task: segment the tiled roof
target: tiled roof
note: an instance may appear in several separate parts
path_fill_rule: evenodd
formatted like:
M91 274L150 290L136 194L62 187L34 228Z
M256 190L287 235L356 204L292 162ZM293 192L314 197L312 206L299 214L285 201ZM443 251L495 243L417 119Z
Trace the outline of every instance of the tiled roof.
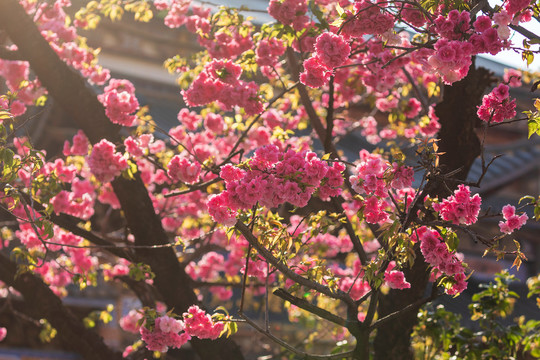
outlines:
M540 166L540 140L533 139L531 140L525 140L506 145L489 146L485 149L484 154L485 164L487 165L493 157L503 154L499 158L495 159L488 169L481 183L480 189L476 191L481 194L486 194L498 189L524 176ZM469 173L467 180L471 182L476 182L482 174L482 163L481 158L477 158L474 163Z

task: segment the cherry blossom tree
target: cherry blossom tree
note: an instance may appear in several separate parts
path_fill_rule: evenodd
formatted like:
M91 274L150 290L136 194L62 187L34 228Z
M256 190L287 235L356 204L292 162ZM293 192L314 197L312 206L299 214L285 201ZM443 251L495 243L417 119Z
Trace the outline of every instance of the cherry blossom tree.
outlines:
M507 0L494 7L483 1L388 1L270 0L267 10L275 22L257 26L241 12L245 9L205 7L187 0L92 1L75 10L69 1L3 0L0 4L0 29L4 38L0 54L0 72L7 90L0 99L3 210L18 226L3 233L0 275L8 297L18 297L28 305L30 318L46 320L66 345L88 359L144 358L189 343L202 360L243 359L245 355L229 336L240 326L250 326L295 357L305 359L412 359L410 342L419 309L442 293L457 296L466 289L470 270L457 249L460 237L469 235L499 257L511 255L517 267L525 257L516 241L516 249L499 248L499 241L524 226L533 210L537 219L540 213L537 197L531 195L499 209L483 210L481 197L474 193L493 160L484 158L483 143L477 134L521 120L529 123L529 136L540 131L540 105L516 120L516 101L510 97L509 88L522 85L521 72L509 71L504 79L495 79L487 70L475 67L475 56L515 49L531 64L538 38L520 25L538 18L538 5L528 0ZM97 54L77 32L96 28L103 17L118 20L132 13L141 22L158 15L169 29L184 27L195 35L203 50L191 59L171 58L164 63L183 85L177 99L186 105L178 114L178 126L161 130L137 100L137 90L129 80L111 78L109 71L99 65ZM143 305L119 321L123 330L138 334L140 340L121 353L109 347L62 303L68 285L97 286L98 279L126 284ZM52 100L63 108L79 131L64 143L62 154L49 154L32 146L32 139L20 135L25 112ZM340 346L321 355L288 343L272 330L268 301L279 301L292 321L307 321ZM491 237L471 228L481 217L500 217L500 234ZM344 155L342 139L355 134L377 149L356 148L354 157ZM261 324L248 315L254 296L265 300L265 321ZM117 215L108 232L99 230L103 208ZM482 158L482 176L471 183L466 178L477 157ZM205 296L235 305L214 312ZM519 32L528 38L523 45L512 43L511 32Z

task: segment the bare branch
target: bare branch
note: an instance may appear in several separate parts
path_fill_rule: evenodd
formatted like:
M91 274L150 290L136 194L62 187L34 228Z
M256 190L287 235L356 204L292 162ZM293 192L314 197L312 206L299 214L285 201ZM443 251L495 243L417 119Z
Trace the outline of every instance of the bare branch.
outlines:
M317 306L312 304L304 299L298 298L294 296L285 290L281 288L274 290L273 294L290 303L298 307L318 316L335 324L346 327L346 320L329 312L328 311Z

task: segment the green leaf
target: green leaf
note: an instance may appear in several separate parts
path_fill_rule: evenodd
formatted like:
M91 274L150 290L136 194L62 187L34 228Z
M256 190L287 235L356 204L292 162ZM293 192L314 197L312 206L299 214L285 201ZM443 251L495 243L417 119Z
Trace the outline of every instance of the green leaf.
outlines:
M529 138L534 134L540 135L540 118L538 117L528 118L528 138Z
M519 204L521 204L522 201L530 200L529 204L533 204L536 203L535 198L532 196L529 195L521 197L518 203Z
M522 54L522 59L527 62L527 66L530 66L534 60L534 54L530 51L524 51Z
M342 26L342 25L345 21L346 20L342 18L338 18L331 23L330 24L331 26L338 27L338 28Z
M2 152L2 160L4 164L4 166L10 167L11 168L13 164L13 160L15 155L13 151L7 148L4 148Z
M344 9L338 4L336 4L336 10L340 17L344 14Z
M230 334L232 335L236 333L238 330L238 326L236 322L233 321L229 323L230 330Z
M0 120L2 120L12 118L12 115L8 112L3 110L1 111L0 112Z
M459 244L459 239L457 235L453 232L450 232L447 237L446 240L447 245L450 251L452 251L456 250Z

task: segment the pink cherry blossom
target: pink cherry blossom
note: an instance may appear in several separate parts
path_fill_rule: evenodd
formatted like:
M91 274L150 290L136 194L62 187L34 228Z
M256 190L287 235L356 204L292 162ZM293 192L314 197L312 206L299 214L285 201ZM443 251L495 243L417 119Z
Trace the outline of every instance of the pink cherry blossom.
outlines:
M499 224L500 231L504 233L509 234L519 229L525 224L528 219L528 215L525 213L519 216L515 214L515 207L510 205L505 205L502 210L503 218L504 216L505 221L500 221Z
M453 195L443 200L442 202L433 204L433 209L438 212L442 219L446 221L450 221L455 224L463 224L470 225L476 222L480 210L481 200L480 196L477 194L471 197L469 187L461 184Z
M108 141L103 139L93 147L92 151L88 159L88 164L91 171L98 181L105 182L113 181L116 176L120 175L123 170L127 169L128 165L127 160L119 153L117 153L115 145Z
M343 37L329 32L325 32L317 37L315 45L316 55L322 64L323 64L330 69L343 65L347 60L351 50L350 46L343 38Z

